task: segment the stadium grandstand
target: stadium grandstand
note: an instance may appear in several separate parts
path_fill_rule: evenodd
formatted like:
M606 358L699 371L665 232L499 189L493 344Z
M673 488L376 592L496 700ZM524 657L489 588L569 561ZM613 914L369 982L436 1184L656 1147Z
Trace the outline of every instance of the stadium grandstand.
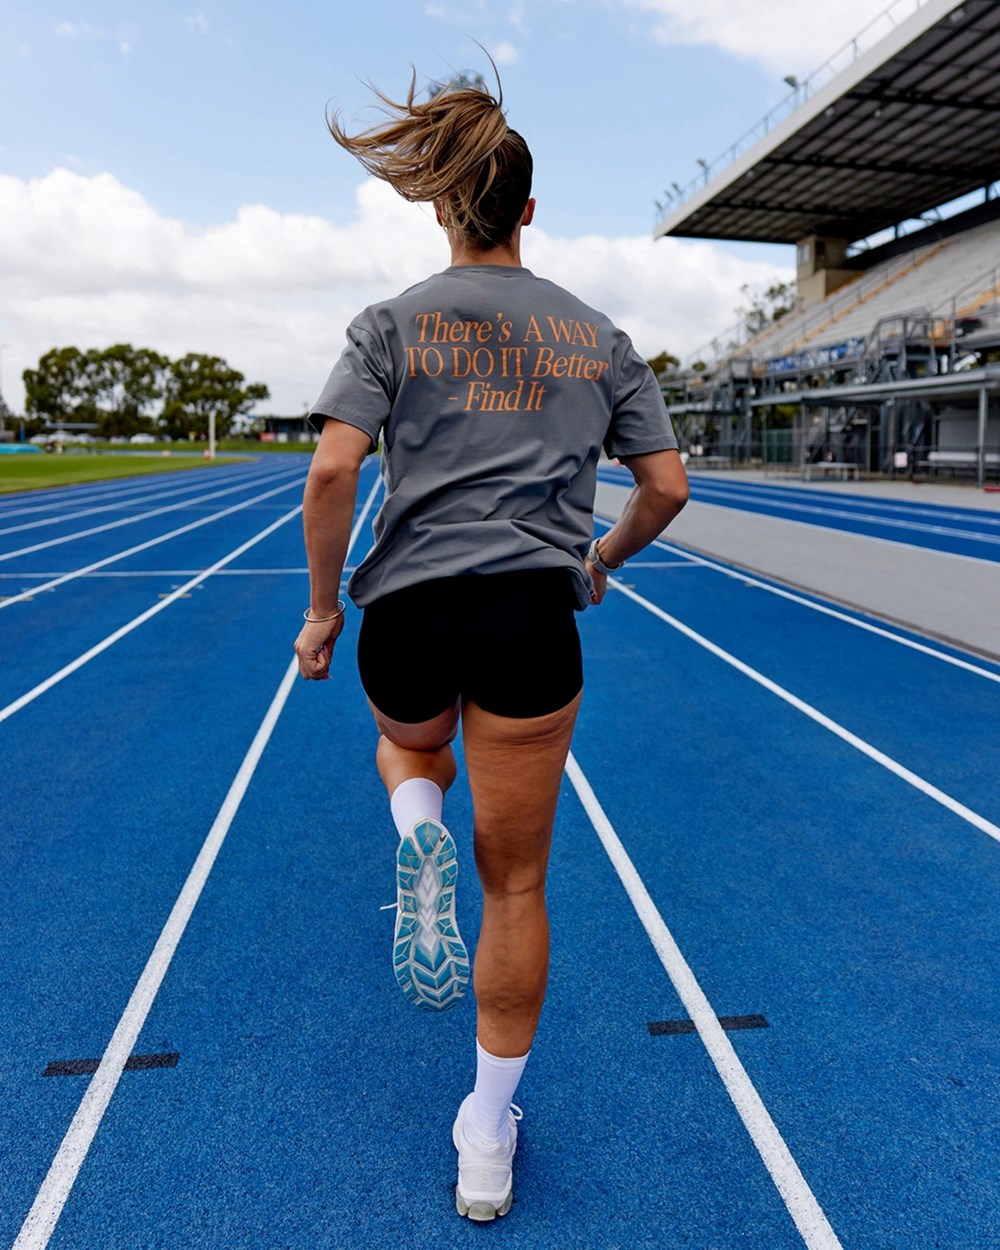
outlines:
M673 418L692 465L764 463L764 467L810 475L965 474L982 484L1000 477L1000 203L994 184L1000 177L1000 5L994 0L898 0L802 83L789 74L790 96L714 162L700 162L701 174L685 188L675 183L653 235L792 244L796 249L796 290L791 308L767 325L749 317L660 378Z

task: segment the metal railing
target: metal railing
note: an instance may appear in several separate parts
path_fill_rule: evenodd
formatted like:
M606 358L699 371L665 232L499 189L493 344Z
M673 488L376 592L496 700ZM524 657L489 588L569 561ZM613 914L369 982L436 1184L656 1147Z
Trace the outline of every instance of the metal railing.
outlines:
M699 161L702 171L684 186L674 185L674 190L665 192L668 201L657 214L655 225L674 212L692 196L769 134L775 127L806 103L808 99L927 4L931 0L894 0L891 4L805 79L795 84L789 94L724 151L711 161Z

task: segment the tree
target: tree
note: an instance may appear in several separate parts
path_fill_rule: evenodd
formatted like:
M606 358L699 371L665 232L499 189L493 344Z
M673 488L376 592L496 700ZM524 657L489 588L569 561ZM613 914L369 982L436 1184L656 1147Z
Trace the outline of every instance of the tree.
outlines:
M740 289L745 302L737 312L748 335L752 338L768 326L778 321L794 307L795 299L795 284L777 281L762 290L753 288L748 284L744 284Z
M28 416L45 419L49 421L94 422L97 416L94 387L91 376L91 364L87 355L73 346L52 349L41 357L36 370L26 369L22 375L25 388L25 409Z
M236 417L247 412L258 402L270 397L268 387L261 383L246 384L244 375L231 367L221 357L189 353L170 366L165 389L165 403L160 424L170 438L207 437L210 416L214 415L216 436L221 438L228 434Z
M662 374L678 366L680 362L677 357L663 349L657 356L646 361L654 373L658 378Z
M149 409L163 394L169 362L167 358L148 348L134 348L129 344L116 344L102 351L92 350L87 353L89 380L97 409L101 436L105 437L128 436L153 427Z

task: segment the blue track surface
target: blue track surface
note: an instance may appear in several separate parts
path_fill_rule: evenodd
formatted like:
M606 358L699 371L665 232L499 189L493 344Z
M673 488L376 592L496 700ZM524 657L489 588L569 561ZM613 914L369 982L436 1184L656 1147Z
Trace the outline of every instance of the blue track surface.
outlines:
M703 474L691 474L691 498L696 501L792 521L993 561L1000 561L1000 514L973 508L896 501L837 491L836 495L795 487L708 477ZM600 469L600 480L613 484L631 485L631 479L624 467L609 465Z
M976 1249L1000 1243L997 952L1000 948L1000 797L996 779L1000 668L893 629L873 634L805 594L789 598L660 544L581 622L588 682L573 754L648 894L634 906L569 778L558 817L549 891L554 949L550 996L518 1100L525 1110L512 1211L491 1234L454 1214L451 1120L474 1075L472 1002L440 1017L414 1010L400 995L390 966L395 836L373 767L375 735L352 664L358 614L350 613L331 683L294 683L238 799L229 790L285 676L307 586L297 508L307 462L283 460L2 501L0 529L60 515L59 524L0 534L0 556L59 537L67 540L0 562L0 730L5 768L0 945L0 1245L13 1244L50 1171L74 1167L53 1232L23 1234L21 1245L76 1250L458 1246L496 1234L510 1247ZM129 1051L178 1057L174 1067L124 1072L76 1165L59 1151L93 1078L42 1075L48 1063L104 1056L203 844L222 819L227 832ZM764 1016L769 1026L725 1033L736 1061L725 1082L700 1034L653 1035L648 1024L689 1018L692 991L656 924L661 916L715 1016ZM460 851L459 910L468 939L479 926L467 796L457 784L445 811ZM782 1157L738 1085L740 1071L788 1150ZM807 1195L828 1222L828 1233L789 1211ZM73 534L184 501L181 508L74 539ZM986 516L971 511L948 526L985 531ZM363 471L358 517L377 479L372 463ZM370 540L370 511L361 526L352 563Z

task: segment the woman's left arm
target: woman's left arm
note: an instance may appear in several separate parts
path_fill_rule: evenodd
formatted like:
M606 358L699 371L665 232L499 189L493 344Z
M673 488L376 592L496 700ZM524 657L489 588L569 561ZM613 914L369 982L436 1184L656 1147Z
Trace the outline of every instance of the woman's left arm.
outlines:
M333 418L325 422L312 462L304 493L303 514L305 540L310 576L309 622L304 625L295 643L300 673L304 679L323 680L328 679L334 644L343 628L343 613L338 614L338 601L342 572L346 560L356 501L358 478L361 465L372 448L368 433Z

